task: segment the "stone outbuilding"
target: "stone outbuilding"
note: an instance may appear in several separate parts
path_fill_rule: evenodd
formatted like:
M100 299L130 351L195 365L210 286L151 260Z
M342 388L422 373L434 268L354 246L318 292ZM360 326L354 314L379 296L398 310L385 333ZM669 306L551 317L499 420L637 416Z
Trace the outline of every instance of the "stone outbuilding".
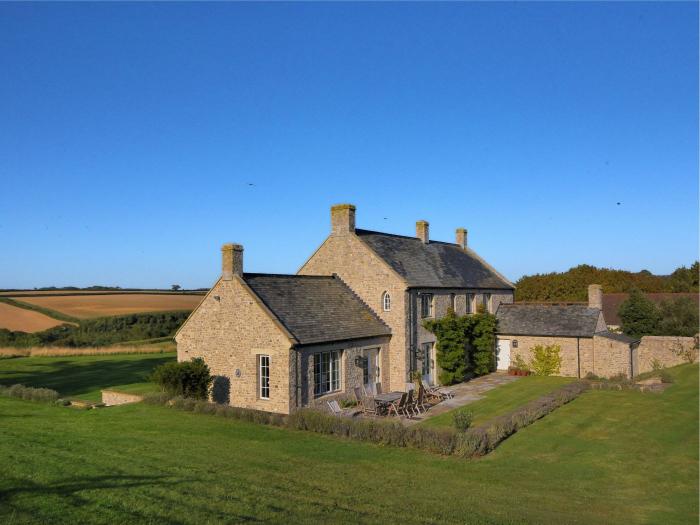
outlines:
M589 290L589 304L570 304L564 305L542 304L501 304L496 314L498 321L497 348L497 368L506 371L518 355L526 362L530 361L534 346L556 345L560 347L562 360L560 376L585 377L589 372L605 378L623 373L629 377L639 374L635 367L635 350L640 342L629 337L608 331L601 307L602 292L600 285L590 285Z

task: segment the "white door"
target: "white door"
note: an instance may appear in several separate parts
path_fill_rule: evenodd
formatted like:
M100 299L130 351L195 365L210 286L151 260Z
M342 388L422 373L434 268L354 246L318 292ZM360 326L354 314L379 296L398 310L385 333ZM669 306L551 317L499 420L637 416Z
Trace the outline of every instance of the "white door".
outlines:
M497 370L507 370L510 365L510 348L511 344L510 340L506 340L498 339L497 358Z

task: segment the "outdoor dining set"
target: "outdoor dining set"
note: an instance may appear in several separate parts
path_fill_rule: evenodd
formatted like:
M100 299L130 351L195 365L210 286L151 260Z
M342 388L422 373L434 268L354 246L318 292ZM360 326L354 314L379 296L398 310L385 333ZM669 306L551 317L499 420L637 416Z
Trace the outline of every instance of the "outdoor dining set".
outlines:
M454 393L439 387L430 386L422 382L417 387L412 384L407 384L407 392L396 391L388 392L383 392L379 382L372 388L357 386L353 390L361 415L372 417L392 416L399 417L413 418L426 411L432 406L444 400L454 397ZM327 402L331 412L338 416L344 414L336 400Z

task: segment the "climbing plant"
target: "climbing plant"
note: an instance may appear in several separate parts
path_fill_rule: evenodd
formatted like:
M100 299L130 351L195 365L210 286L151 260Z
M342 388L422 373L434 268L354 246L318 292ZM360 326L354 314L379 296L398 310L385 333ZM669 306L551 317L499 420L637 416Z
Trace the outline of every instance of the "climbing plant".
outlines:
M428 319L423 321L423 326L437 337L436 354L437 362L441 370L439 378L442 384L452 384L463 380L468 373L482 375L491 372L495 367L495 356L494 352L495 344L496 322L495 316L483 312L459 317L450 309L445 317L438 319Z

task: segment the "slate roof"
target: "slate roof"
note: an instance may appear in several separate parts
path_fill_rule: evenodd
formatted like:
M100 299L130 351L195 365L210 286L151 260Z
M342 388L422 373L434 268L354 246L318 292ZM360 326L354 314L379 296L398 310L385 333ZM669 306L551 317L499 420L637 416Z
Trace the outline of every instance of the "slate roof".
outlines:
M602 310L595 308L590 308L586 305L553 305L531 304L505 304L501 303L496 313L498 321L498 333L513 335L592 337L596 331L597 323Z
M456 244L430 240L427 245L415 237L409 237L366 230L356 229L355 234L407 281L409 287L444 288L480 288L513 289L513 285L501 276L470 249L464 250Z
M334 276L312 276L244 273L243 278L253 291L297 340L301 344L317 343L386 335L390 335L391 331L369 307L359 299L343 281Z

